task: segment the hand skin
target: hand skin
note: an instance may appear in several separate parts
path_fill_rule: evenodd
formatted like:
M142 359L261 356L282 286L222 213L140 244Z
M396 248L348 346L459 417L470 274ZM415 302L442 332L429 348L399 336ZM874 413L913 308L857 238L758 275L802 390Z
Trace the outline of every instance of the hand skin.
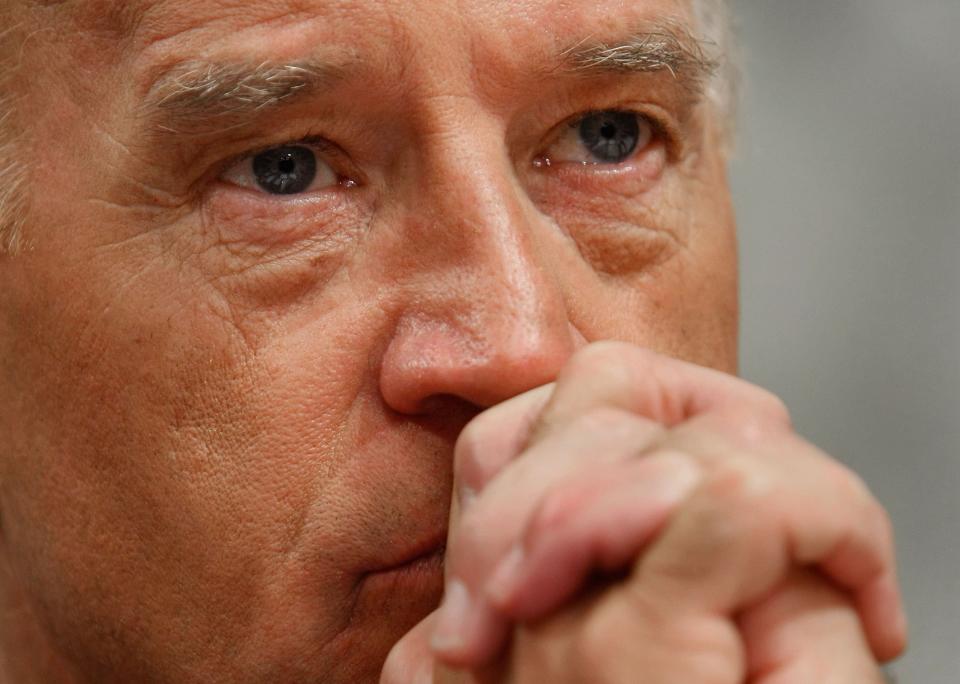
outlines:
M422 643L432 631L434 651L444 662L475 671L495 659L512 620L537 628L515 634L507 662L497 663L483 681L633 681L629 673L642 673L645 681L752 682L881 681L874 659L889 660L905 646L905 622L896 585L889 527L885 514L856 477L793 435L780 401L746 383L621 344L601 343L580 351L561 374L556 387L529 393L481 415L465 430L456 449L460 501L471 500L452 522L446 565L448 596L440 615L399 645L385 677L405 659L425 671L431 658ZM612 583L586 606L576 596L591 569L615 570L633 567L629 579ZM450 599L452 592L472 599L455 614L445 610L464 601ZM852 606L858 607L873 653L861 633ZM520 544L521 557L505 551Z

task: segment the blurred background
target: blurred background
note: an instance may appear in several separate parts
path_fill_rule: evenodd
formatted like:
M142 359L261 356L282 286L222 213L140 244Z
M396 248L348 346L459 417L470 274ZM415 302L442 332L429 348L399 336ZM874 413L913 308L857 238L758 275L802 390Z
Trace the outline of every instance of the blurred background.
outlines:
M731 172L741 231L742 291L742 374L785 398L802 433L859 472L889 509L897 532L900 566L912 628L910 652L892 668L902 684L960 684L960 0L731 0L746 58L739 149Z

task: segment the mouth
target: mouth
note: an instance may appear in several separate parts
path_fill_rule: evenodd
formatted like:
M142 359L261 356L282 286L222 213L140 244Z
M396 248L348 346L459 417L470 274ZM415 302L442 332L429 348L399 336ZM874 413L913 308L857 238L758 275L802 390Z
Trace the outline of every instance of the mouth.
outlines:
M438 575L442 576L444 563L445 545L442 544L438 546L400 563L380 570L374 571L371 575L392 577L398 580L405 578L430 578Z
M401 553L386 563L369 571L367 575L376 576L414 574L419 573L430 573L438 570L442 571L445 551L446 530L441 530L408 547Z
M372 614L379 623L399 625L397 635L403 634L431 612L437 608L443 596L444 580L445 539L433 546L410 555L399 562L379 567L365 574L360 580L355 607L355 615Z
M417 543L406 546L403 552L365 573L360 581L366 593L391 602L412 600L417 601L438 602L443 590L443 576L446 545L446 529L435 534L429 535Z

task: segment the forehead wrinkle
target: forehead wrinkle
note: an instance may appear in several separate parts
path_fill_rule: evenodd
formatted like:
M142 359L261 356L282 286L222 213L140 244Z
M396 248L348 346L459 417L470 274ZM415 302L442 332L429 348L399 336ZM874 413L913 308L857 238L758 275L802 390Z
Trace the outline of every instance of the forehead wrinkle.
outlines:
M143 17L145 6L138 0L29 0L29 6L41 12L47 12L39 18L43 21L51 19L64 19L72 23L75 27L124 39L128 38L135 33Z

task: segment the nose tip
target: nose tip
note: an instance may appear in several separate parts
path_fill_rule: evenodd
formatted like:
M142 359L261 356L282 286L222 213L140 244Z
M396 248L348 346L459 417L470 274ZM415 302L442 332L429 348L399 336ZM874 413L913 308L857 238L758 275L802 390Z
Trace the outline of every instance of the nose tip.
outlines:
M427 413L440 397L454 397L481 408L486 408L553 380L578 344L568 326L533 326L530 321L512 323L509 330L495 331L488 329L486 335L470 335L462 328L429 321L406 325L395 338L384 357L380 381L382 395L388 406L398 412L413 415Z

